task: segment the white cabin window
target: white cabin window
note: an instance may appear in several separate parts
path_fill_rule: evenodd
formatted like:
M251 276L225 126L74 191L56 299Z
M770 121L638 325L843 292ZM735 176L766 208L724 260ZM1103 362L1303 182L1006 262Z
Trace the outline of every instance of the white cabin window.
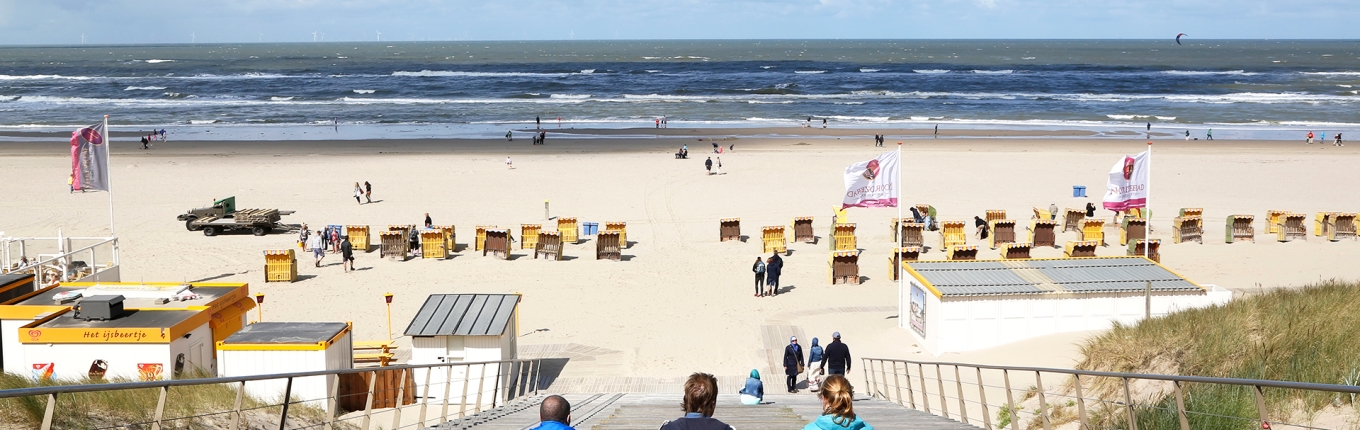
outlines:
M447 351L446 356L452 359L462 360L466 357L466 353L464 343L464 338L461 336L448 336Z

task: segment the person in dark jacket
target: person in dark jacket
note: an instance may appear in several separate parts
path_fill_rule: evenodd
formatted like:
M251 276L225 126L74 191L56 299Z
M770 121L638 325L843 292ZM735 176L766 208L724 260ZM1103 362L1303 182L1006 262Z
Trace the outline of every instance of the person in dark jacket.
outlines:
M707 159L706 160L704 164L705 164L706 172L711 175L712 174L712 170L713 162L711 157Z
M732 430L732 427L712 417L715 411L718 394L717 381L713 375L705 373L693 373L687 380L684 387L684 397L682 403L682 407L685 413L683 417L665 423L661 426L661 430Z
M771 295L777 295L779 292L779 278L782 272L783 261L776 251L767 261L766 274L767 285L770 290L768 294Z
M1096 207L1093 203L1089 202L1088 202L1086 206L1086 217L1091 218L1095 217Z
M833 341L824 348L823 361L819 364L819 368L829 368L829 374L846 374L851 368L851 362L852 358L847 346L841 342L841 336L839 332L833 332Z
M765 281L766 271L766 265L758 255L753 266L755 289L755 296L760 297L764 296L763 291L763 285Z
M790 338L790 344L784 349L783 364L786 376L786 385L789 393L796 393L797 376L801 373L800 369L805 363L801 347L797 342L796 335Z
M989 230L990 228L988 223L980 217L975 216L975 226L977 230L977 235L979 239L987 239L989 234Z

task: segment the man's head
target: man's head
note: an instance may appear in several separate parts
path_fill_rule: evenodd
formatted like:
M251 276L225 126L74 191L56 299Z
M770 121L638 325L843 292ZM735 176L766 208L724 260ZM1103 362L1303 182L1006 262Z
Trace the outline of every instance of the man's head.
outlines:
M717 381L713 375L705 373L694 373L689 377L684 386L684 396L682 407L685 413L696 412L706 417L711 417L714 413L718 394Z
M551 395L544 399L540 406L540 420L545 422L552 421L564 424L570 425L570 404L566 399L558 395Z
M841 334L837 331L838 332L833 332L833 339L837 340L841 339Z

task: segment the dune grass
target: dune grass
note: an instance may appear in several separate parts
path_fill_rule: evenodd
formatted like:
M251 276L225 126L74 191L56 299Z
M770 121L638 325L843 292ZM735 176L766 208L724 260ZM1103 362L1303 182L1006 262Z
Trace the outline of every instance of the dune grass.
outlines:
M1276 290L1237 298L1226 305L1184 311L1130 325L1118 325L1106 333L1088 341L1081 349L1085 357L1077 369L1141 373L1171 373L1184 375L1356 385L1360 382L1360 284L1329 281L1302 288ZM1186 384L1185 399L1192 429L1260 428L1250 420L1259 417L1254 394L1249 387L1197 384ZM1326 408L1356 408L1355 398L1351 395L1267 388L1263 391L1272 419L1299 420ZM1140 428L1179 428L1174 396L1167 395L1136 413ZM1103 428L1126 428L1126 416L1111 413L1101 418Z

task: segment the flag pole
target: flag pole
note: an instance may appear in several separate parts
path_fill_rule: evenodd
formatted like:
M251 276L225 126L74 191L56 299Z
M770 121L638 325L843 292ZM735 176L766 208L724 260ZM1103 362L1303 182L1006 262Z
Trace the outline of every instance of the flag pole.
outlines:
M1151 183L1152 149L1153 143L1150 139L1148 142L1148 149L1147 166L1148 170L1147 185L1147 191L1145 194L1145 211L1147 214L1145 221L1145 242L1144 257L1150 259L1150 251L1151 229L1152 221L1151 223L1150 196Z
M106 172L107 177L106 184L109 203L110 225L110 236L116 236L115 228L113 202L111 180L111 172ZM111 159L111 144L112 146L111 132L108 126L108 121L109 115L104 115L104 134L103 138L106 149L109 153ZM107 163L106 167L112 165L111 163Z
M903 185L902 176L902 159L901 155L902 149L902 142L899 141L897 150L898 162L898 175L896 187L897 197L897 208L898 216L895 228L898 230L893 234L899 238L894 248L900 247L903 238L901 236L903 228L902 211L902 207L903 203L901 189ZM899 290L899 298L902 293L903 281L904 276L901 271L903 263L899 253L893 257L897 263L894 269L897 273Z

